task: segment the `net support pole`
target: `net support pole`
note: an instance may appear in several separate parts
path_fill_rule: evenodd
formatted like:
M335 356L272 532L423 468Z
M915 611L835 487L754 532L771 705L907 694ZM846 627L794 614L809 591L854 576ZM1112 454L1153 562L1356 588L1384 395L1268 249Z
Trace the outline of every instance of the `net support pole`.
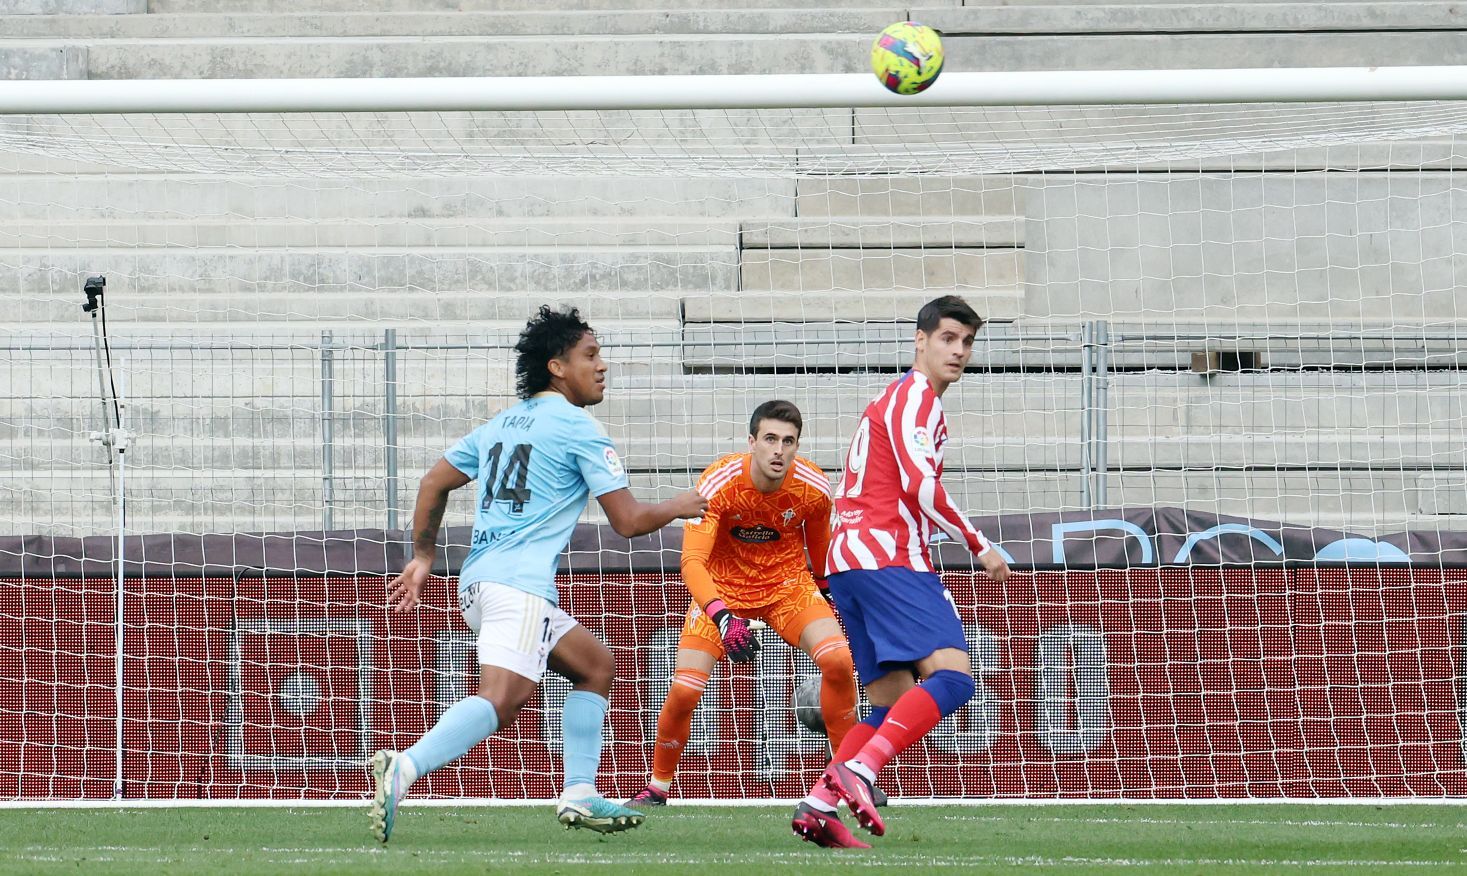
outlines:
M322 519L323 533L333 530L334 473L333 394L333 336L330 330L322 332L320 350L321 388L320 393L322 456Z
M122 388L118 391L117 406L118 421L113 441L117 465L117 522L115 576L114 668L115 678L115 754L113 797L120 800L124 798L124 671L125 585L126 476L125 465L128 435L123 426L122 413L124 409L126 361L123 357L120 367Z
M384 431L385 487L385 501L387 510L386 527L389 531L399 529L398 490L398 462L397 412L398 408L397 389L397 348L396 329L389 328L384 330L383 351L384 395L383 427Z
M1108 465L1108 427L1110 347L1109 324L1107 320L1096 320L1093 338L1095 342L1093 368L1095 426L1093 432L1094 451L1093 458L1096 482L1095 499L1097 507L1103 508L1109 506L1107 485Z
M1092 408L1093 404L1093 359L1093 323L1087 320L1081 323L1080 346L1080 383L1079 418L1080 482L1081 492L1080 504L1083 510L1093 510L1092 476L1093 472Z

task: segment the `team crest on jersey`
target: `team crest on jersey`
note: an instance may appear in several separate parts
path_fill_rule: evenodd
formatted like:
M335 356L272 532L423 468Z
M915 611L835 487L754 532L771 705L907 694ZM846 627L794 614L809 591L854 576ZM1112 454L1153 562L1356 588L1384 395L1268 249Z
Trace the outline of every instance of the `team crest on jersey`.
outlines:
M607 447L604 451L604 459L607 470L615 477L620 477L624 476L624 468L613 448Z
M780 540L781 536L778 530L759 524L751 526L738 526L730 529L730 535L736 539L748 543L766 543Z
M796 512L792 509L787 509L782 513L781 517L785 524L788 525L792 522L796 515Z

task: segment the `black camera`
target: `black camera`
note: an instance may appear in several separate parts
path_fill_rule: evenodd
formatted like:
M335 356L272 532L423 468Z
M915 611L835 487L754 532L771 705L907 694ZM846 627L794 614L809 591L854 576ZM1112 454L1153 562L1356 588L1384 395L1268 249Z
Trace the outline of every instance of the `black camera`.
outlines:
M84 313L90 313L96 310L100 304L100 300L104 294L106 283L105 276L97 275L86 278L84 285L84 290L87 300L82 306Z

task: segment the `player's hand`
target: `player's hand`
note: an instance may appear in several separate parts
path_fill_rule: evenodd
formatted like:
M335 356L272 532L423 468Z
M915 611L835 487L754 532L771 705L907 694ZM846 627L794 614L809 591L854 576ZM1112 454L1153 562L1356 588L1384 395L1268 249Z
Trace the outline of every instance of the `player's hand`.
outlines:
M1010 568L996 549L991 547L980 556L979 560L985 571L996 583L1004 584L1010 573Z
M819 593L829 605L834 606L834 599L829 587L827 579L823 578L816 578L815 582Z
M405 567L402 572L388 583L388 603L395 614L412 610L419 602L421 589L431 573L431 562L415 557Z
M708 507L708 500L696 491L687 491L669 500L676 517L680 519L691 519L703 516Z
M736 663L750 662L754 659L761 647L760 643L749 626L747 621L734 615L725 608L720 608L712 616L712 620L717 624L724 647L730 659Z

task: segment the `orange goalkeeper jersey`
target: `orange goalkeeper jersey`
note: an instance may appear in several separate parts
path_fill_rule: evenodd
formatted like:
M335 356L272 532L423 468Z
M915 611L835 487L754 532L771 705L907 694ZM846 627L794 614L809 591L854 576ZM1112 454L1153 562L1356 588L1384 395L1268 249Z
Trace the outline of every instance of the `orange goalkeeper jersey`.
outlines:
M830 537L832 500L828 479L820 467L797 455L779 488L769 494L758 491L751 478L751 453L727 454L705 470L696 488L710 503L704 517L685 524L681 566L685 584L700 607L720 598L732 609L760 607L771 603L780 589L808 575L807 548L816 576L824 578L824 564Z

